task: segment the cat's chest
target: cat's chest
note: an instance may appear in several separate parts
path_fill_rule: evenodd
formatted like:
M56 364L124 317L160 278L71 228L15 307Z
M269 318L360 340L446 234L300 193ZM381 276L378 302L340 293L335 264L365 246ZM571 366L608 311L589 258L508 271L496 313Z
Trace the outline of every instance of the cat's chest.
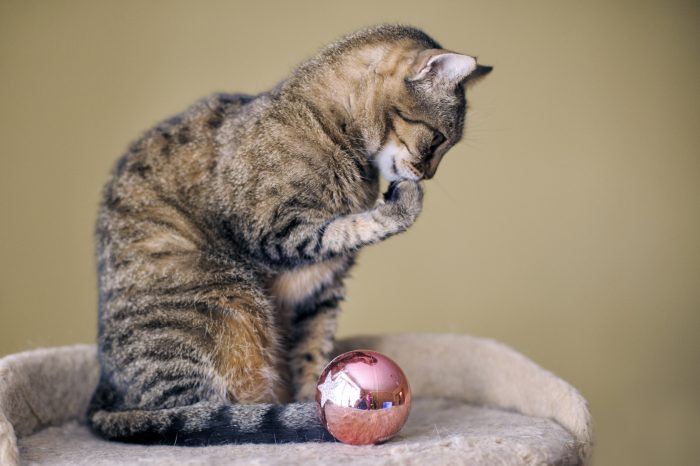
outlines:
M270 295L278 309L282 311L289 310L312 297L320 290L333 283L337 278L338 274L347 268L347 259L339 258L305 266L294 270L282 272L270 278L268 288Z

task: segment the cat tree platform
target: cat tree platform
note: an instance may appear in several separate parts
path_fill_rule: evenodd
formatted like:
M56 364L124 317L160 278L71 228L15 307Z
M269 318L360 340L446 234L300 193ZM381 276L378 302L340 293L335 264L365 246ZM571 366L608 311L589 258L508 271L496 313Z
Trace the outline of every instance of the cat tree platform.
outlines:
M0 360L0 465L32 464L89 465L247 465L332 464L387 465L391 464L428 465L456 465L585 464L591 450L591 420L585 399L570 385L510 348L496 341L463 335L401 334L348 339L338 342L338 352L361 348L379 351L388 355L401 365L411 384L414 400L408 422L395 438L382 445L357 447L338 443L322 443L194 447L133 445L105 441L92 434L85 425L85 411L98 377L95 346L87 345L43 349L11 355Z

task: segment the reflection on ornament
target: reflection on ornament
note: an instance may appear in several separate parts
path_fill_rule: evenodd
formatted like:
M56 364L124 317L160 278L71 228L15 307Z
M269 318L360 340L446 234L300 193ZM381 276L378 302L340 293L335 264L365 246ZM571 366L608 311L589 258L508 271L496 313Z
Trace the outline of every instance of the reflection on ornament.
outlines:
M367 350L358 350L342 354L329 363L322 373L318 383L316 397L322 420L329 432L340 441L356 445L380 443L389 439L404 425L409 413L411 400L410 387L404 374L396 363L386 356L376 352Z

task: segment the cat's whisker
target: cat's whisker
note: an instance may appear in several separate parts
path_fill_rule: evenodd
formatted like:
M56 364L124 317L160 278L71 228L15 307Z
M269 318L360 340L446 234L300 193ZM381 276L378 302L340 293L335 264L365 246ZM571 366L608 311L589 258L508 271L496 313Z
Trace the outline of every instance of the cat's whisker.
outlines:
M447 190L437 179L433 179L432 182L434 184L441 190L449 201L455 206L459 206L460 204Z

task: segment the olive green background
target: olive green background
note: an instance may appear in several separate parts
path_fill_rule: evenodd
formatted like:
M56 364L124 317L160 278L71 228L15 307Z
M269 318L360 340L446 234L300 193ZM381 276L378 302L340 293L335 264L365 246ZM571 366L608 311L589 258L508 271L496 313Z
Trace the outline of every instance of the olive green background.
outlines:
M424 213L410 232L363 251L354 272L340 327L340 335L406 331L459 332L491 337L506 342L578 387L590 402L596 426L595 465L697 464L700 413L700 4L680 1L386 2L257 2L76 1L0 1L0 355L38 347L95 341L96 301L92 232L100 189L116 157L142 130L214 90L257 92L269 88L323 44L360 27L381 22L406 22L423 28L447 48L479 56L481 62L495 65L495 72L470 92L472 107L465 139L446 156L435 179L427 183Z

